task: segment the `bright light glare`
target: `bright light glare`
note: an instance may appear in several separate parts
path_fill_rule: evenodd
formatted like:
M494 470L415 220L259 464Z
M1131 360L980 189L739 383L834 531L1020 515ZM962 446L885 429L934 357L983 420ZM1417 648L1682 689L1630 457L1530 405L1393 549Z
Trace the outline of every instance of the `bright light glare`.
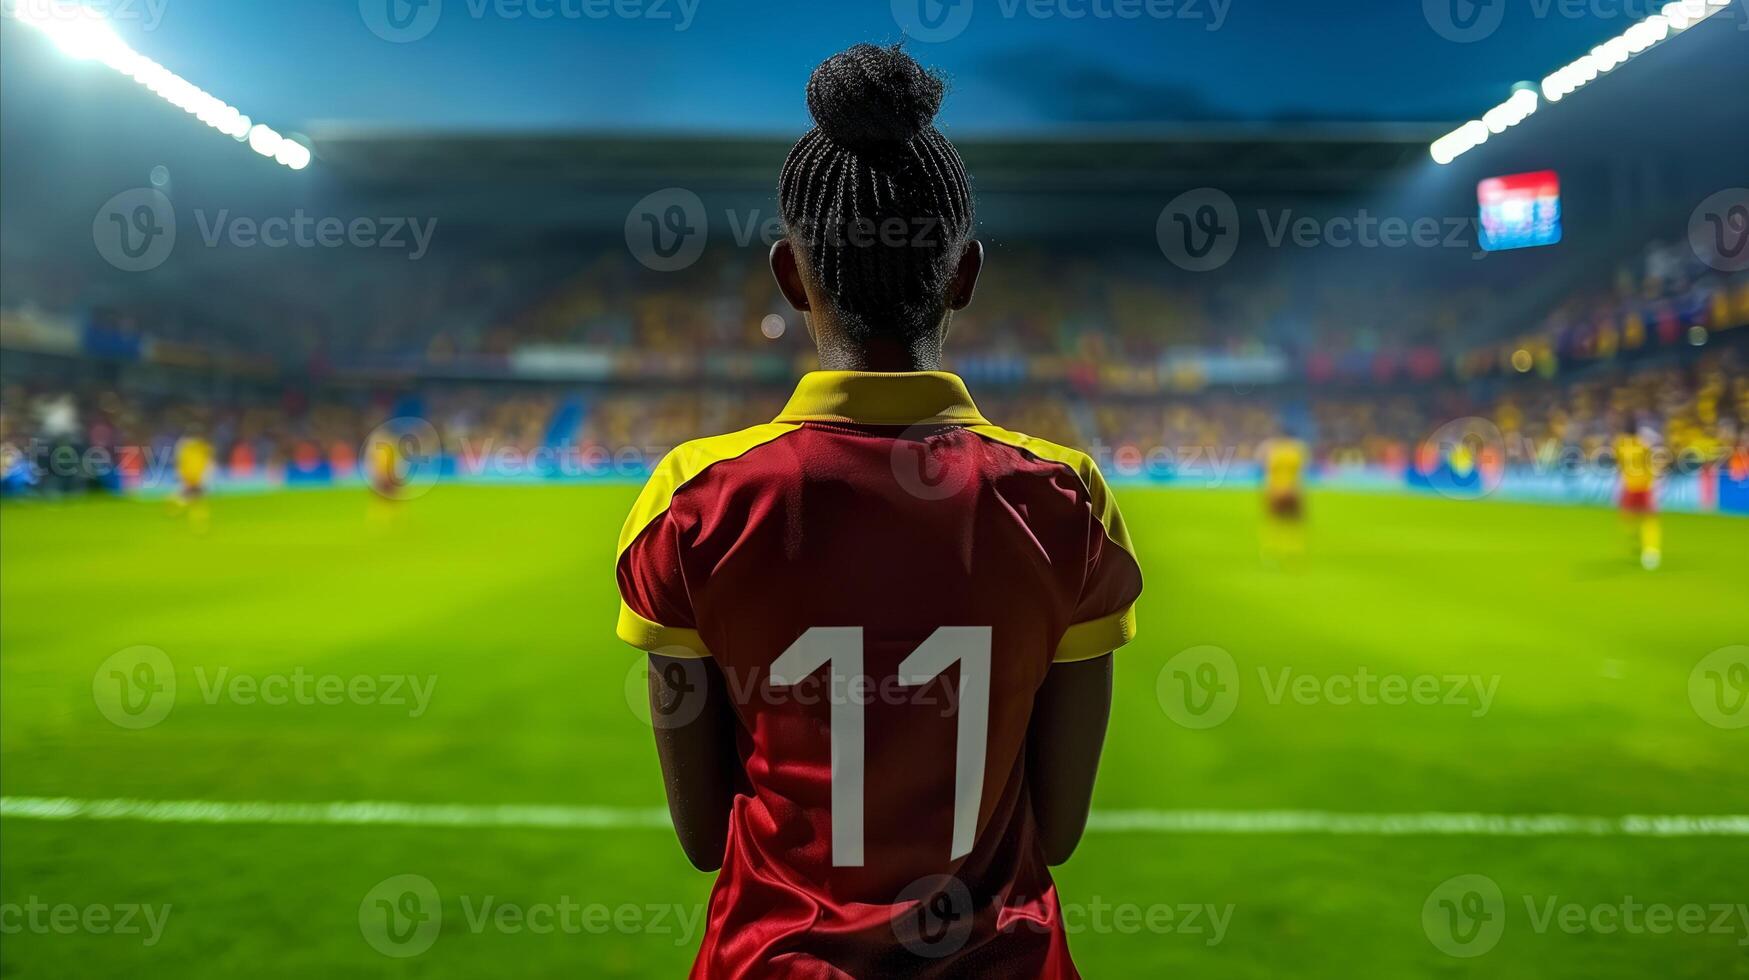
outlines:
M1430 154L1437 163L1444 165L1485 142L1489 135L1502 133L1537 111L1541 102L1556 103L1637 56L1724 9L1733 0L1672 0L1658 13L1636 23L1621 35L1599 45L1590 52L1545 77L1536 90L1520 89L1510 99L1488 111L1482 117L1435 141L1430 148Z
M271 128L254 123L247 115L130 48L97 9L63 0L9 0L3 10L19 22L42 31L59 49L78 60L95 60L128 77L157 96L198 119L207 126L238 141L247 140L256 152L297 171L306 168L311 161L310 151L301 144L285 138Z

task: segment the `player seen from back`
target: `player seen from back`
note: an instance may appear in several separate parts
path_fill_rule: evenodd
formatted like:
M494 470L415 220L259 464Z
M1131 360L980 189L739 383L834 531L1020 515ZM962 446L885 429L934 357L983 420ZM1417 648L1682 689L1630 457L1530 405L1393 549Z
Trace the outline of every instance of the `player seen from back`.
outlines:
M177 511L185 513L195 530L205 530L210 518L209 506L206 499L214 466L215 449L205 436L204 427L192 424L174 446L174 460L178 485L171 504Z
M1661 524L1657 513L1655 495L1657 465L1652 448L1652 433L1638 433L1630 421L1616 441L1615 456L1620 479L1619 507L1633 535L1642 566L1648 570L1655 570L1661 564L1662 552Z
M1297 557L1304 549L1302 522L1304 518L1304 475L1309 451L1305 443L1285 434L1265 441L1259 450L1262 466L1262 482L1265 511L1262 550L1265 563L1272 565Z
M986 421L958 376L940 370L951 314L971 302L983 259L968 180L956 149L932 124L945 89L901 50L862 45L829 59L814 72L806 97L816 124L790 151L778 188L788 238L772 249L771 264L785 298L804 315L824 370L807 374L773 423L681 445L658 466L624 527L617 564L621 638L651 653L651 707L672 818L689 859L718 875L693 976L714 978L943 976L1076 977L1049 866L1066 860L1081 837L1110 707L1113 650L1133 637L1141 574L1112 495L1089 457Z

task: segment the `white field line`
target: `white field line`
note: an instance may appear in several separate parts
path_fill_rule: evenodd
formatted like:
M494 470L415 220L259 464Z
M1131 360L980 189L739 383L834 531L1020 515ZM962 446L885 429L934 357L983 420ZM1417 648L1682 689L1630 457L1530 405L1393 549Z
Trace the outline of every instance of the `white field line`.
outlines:
M597 806L428 804L389 802L335 802L331 803L108 800L0 796L0 818L51 821L121 821L182 824L252 824L593 830L666 829L671 825L665 809ZM1092 813L1088 830L1097 833L1158 834L1531 837L1538 836L1653 837L1749 837L1749 815L1632 815L1615 817L1556 814L1506 815L1470 813L1341 813L1325 811L1119 810Z

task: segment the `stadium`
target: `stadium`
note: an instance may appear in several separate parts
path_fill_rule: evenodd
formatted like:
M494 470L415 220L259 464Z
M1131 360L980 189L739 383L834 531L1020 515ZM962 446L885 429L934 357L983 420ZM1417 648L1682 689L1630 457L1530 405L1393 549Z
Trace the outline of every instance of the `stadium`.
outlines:
M316 4L298 17L194 0L162 5L8 0L0 26L0 968L4 976L679 976L699 953L712 885L677 848L653 741L645 655L614 638L621 524L677 445L781 418L799 378L822 367L810 327L772 277L772 247L787 236L777 178L807 121L801 88L815 64L856 41L898 42L953 82L943 125L970 173L986 261L974 304L953 315L945 359L990 421L1086 452L1120 501L1143 579L1135 641L1115 654L1111 719L1084 841L1053 873L1073 960L1085 976L1749 977L1749 109L1749 6L1710 0L1564 16L1533 4L1367 4L1322 15L1349 47L1263 66L1279 111L1222 108L1240 75L1113 84L1118 65L1288 42L1302 15L1264 1L1208 25L1050 20L1034 6L880 3L827 15L676 5L689 27L453 4L438 22L399 20L400 4ZM752 31L794 34L730 83L616 79L635 58L700 59ZM590 52L604 68L551 119L490 99L552 82L549 47ZM1437 61L1447 101L1363 59L1391 46ZM993 79L1043 75L1036 116L987 110ZM940 475L893 455L896 483L928 499ZM322 101L345 88L390 109L354 118ZM1376 105L1343 102L1325 77L1348 76ZM1457 8L1506 15L1480 36ZM918 8L970 17L949 31Z

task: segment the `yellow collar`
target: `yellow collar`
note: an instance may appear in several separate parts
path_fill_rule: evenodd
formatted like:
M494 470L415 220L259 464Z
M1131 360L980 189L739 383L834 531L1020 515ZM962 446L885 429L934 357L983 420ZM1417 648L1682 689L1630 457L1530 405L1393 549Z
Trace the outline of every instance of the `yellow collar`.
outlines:
M816 371L803 375L794 394L775 421L781 423L814 422L845 422L878 425L912 425L921 423L951 425L986 425L961 378L949 372L914 372L892 373L844 371Z

